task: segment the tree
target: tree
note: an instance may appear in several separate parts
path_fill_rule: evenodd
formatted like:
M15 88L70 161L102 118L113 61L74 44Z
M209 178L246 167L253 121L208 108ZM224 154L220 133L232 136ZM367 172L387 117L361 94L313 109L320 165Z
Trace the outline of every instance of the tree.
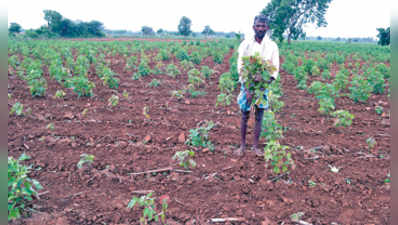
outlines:
M390 27L389 27L385 29L383 28L377 28L378 33L379 32L377 36L379 38L378 43L378 44L383 46L385 45L389 45L390 43Z
M59 32L61 21L62 23L62 18L63 18L61 14L56 11L52 10L43 10L44 16L44 18L47 22L48 27L50 31L57 33Z
M150 27L146 26L144 26L141 28L141 32L145 35L152 35L154 34L154 30Z
M283 41L284 37L283 36L285 33L287 36L288 42L290 45L291 39L297 40L299 38L304 36L303 25L307 23L316 23L317 27L327 26L326 20L324 16L329 6L329 3L333 0L272 0L262 11L261 13L267 15L270 20L270 27L273 31L273 38L279 39L279 41Z
M162 35L164 32L164 30L160 28L160 29L157 30L157 33L158 35Z
M183 16L180 20L180 22L178 26L178 30L181 35L187 36L192 33L191 28L191 20L187 17Z
M16 33L20 33L22 28L18 23L16 23L12 22L11 24L10 22L10 26L8 30L10 34L11 33L13 34Z
M202 34L206 35L206 36L210 35L214 35L216 33L210 28L209 24L208 26L207 24L202 32Z

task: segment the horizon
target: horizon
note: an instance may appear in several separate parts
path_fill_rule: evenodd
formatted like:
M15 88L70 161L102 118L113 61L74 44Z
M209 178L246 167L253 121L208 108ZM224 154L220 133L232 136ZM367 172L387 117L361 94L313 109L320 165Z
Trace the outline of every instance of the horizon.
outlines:
M222 32L226 33L233 32L248 35L253 34L251 26L254 16L260 12L270 1L253 0L250 4L243 5L236 1L218 0L220 1L203 0L198 4L187 4L188 1L175 0L163 1L149 0L135 4L131 2L127 3L117 0L111 5L102 2L84 1L71 0L67 2L42 0L32 2L20 0L9 1L8 10L8 25L12 22L18 23L25 30L36 29L45 24L43 9L58 11L63 17L74 21L89 22L93 20L101 22L106 30L124 30L134 32L139 32L143 26L151 27L155 32L159 29L173 32L178 30L177 27L182 16L190 18L192 22L191 28L192 32L201 32L207 24L216 32ZM317 28L312 24L305 24L303 27L308 37L341 38L377 38L377 28L386 28L390 26L390 10L387 6L390 0L373 1L369 0L353 0L349 1L339 0L334 0L330 4L325 16L328 26ZM360 4L362 10L352 10ZM95 4L96 10L92 10L93 4ZM227 6L227 10L219 11ZM132 23L128 21L140 21ZM202 16L205 11L206 16ZM191 0L190 3L196 2Z

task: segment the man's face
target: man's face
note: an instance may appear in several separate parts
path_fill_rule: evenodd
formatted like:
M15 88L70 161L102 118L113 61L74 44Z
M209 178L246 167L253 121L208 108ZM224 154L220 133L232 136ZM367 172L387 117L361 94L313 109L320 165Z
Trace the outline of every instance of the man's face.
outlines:
M262 39L264 36L266 32L269 28L267 24L264 22L262 22L258 20L256 20L254 25L253 26L253 27L255 34L256 37Z

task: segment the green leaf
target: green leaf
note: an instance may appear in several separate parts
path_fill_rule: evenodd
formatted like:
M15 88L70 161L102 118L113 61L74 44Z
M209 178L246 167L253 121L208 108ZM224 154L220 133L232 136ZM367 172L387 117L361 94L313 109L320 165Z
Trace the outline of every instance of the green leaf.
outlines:
M139 198L133 197L134 198L129 201L131 202L129 202L127 207L129 208L133 208L136 203L137 203L138 199Z

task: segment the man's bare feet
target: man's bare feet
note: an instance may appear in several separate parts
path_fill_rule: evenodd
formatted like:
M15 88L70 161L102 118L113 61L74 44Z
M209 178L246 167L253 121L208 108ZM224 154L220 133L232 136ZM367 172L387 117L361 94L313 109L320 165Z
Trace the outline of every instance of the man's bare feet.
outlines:
M235 155L240 157L244 156L245 150L245 146L243 145L242 144L239 148L234 151L234 153Z
M253 147L252 150L256 155L260 157L264 156L264 152L260 149L257 147Z

